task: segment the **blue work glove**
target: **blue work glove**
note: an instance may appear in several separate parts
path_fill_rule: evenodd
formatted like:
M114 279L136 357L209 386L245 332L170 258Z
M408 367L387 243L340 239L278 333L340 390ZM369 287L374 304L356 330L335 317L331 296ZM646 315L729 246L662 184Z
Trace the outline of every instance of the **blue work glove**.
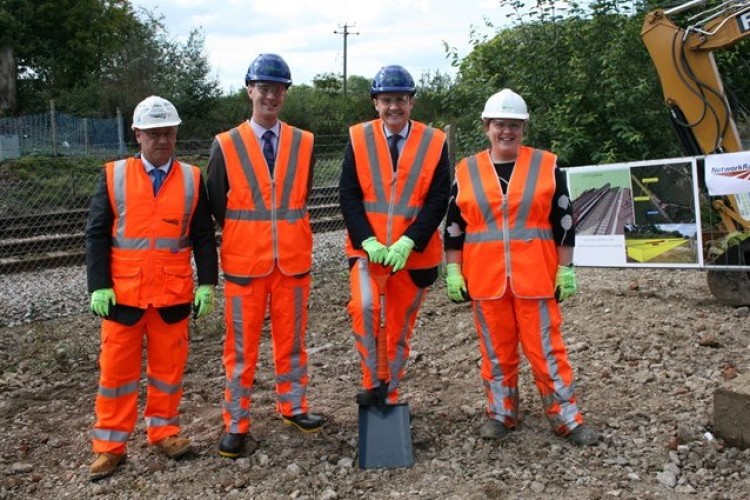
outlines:
M362 247L368 255L369 261L374 264L383 264L387 254L388 250L386 246L379 242L375 236L371 236L362 242Z
M195 318L197 319L205 315L213 313L214 309L214 285L201 285L196 288L194 303Z
M447 294L451 301L456 302L463 302L469 299L468 291L465 280L462 274L461 265L457 263L449 263L446 267L447 274L445 279L447 287Z
M388 248L388 252L383 263L386 266L391 266L394 273L404 268L410 254L415 245L414 241L406 236L401 236L397 241Z
M96 289L91 295L90 307L92 312L101 317L105 317L109 315L110 303L114 306L116 303L115 293L113 288Z
M574 295L577 291L577 286L575 272L573 266L558 266L555 281L555 297L559 303Z

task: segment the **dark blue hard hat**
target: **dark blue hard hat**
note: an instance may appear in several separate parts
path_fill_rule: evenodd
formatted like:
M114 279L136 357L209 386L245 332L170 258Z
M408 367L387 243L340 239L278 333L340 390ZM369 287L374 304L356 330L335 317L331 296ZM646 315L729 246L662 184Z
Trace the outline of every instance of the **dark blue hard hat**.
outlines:
M414 80L408 71L400 65L389 65L381 68L376 75L372 83L370 91L371 96L374 97L380 93L393 92L399 92L408 93L412 95L416 94L416 88Z
M288 88L292 83L290 69L282 57L276 54L261 54L250 63L245 79L245 84L248 85L253 82L258 81L264 81L275 82L285 84Z

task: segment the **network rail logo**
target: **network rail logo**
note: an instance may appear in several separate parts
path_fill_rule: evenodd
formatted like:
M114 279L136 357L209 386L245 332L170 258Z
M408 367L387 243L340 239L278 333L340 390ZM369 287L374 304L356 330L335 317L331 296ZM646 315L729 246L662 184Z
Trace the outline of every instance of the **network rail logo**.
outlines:
M750 180L750 164L744 163L742 164L724 167L711 167L711 173L715 175L726 177L735 178L741 180Z

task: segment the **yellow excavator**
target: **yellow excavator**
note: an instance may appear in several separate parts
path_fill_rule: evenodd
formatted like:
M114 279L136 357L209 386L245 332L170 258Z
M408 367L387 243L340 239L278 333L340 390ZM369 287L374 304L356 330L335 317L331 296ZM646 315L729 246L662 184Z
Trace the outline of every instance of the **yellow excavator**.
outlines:
M656 68L671 118L686 154L692 156L744 151L735 118L714 59L713 51L733 46L750 36L750 0L731 0L706 7L706 0L693 0L672 8L653 10L647 14L642 27L641 37ZM713 211L718 217L718 223L703 232L704 241L711 243L705 266L709 269L707 279L710 291L721 302L736 306L750 305L750 222L741 215L738 197L750 197L747 193L729 196L710 198ZM672 19L681 19L680 26Z

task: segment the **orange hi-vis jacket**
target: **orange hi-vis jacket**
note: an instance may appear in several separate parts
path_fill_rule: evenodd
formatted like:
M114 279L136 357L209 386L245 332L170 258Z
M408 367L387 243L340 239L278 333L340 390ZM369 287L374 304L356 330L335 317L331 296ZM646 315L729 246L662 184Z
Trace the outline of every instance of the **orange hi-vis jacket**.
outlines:
M193 273L190 260L192 247L189 238L190 223L198 201L200 181L200 171L197 167L174 161L160 191L154 197L151 178L146 172L141 160L136 157L105 164L107 188L114 216L112 232L111 267L113 286L118 304L144 308L150 305L158 308L191 302L193 297Z
M455 176L458 187L456 203L467 224L462 267L470 296L477 301L503 297L508 281L515 296L523 298L548 298L553 296L558 257L549 217L555 188L556 155L525 146L520 148L505 196L488 150L463 160L457 165Z
M350 138L356 160L355 165L358 179L363 192L363 201L366 217L379 242L389 246L401 237L422 208L442 152L446 134L439 130L413 120L410 132L399 157L396 171L394 171L381 119L350 126ZM422 252L411 252L405 267L407 269L427 269L439 265L442 260L440 235L437 229ZM347 236L346 251L348 258L358 257L365 258L366 252L354 249L351 240Z
M222 230L221 261L224 274L238 278L268 276L277 262L281 272L287 275L300 275L310 271L312 264L312 232L309 213L307 209L308 181L311 174L311 161L314 138L312 133L281 123L278 152L272 178L259 143L248 121L217 136L225 160L229 186L226 215Z

